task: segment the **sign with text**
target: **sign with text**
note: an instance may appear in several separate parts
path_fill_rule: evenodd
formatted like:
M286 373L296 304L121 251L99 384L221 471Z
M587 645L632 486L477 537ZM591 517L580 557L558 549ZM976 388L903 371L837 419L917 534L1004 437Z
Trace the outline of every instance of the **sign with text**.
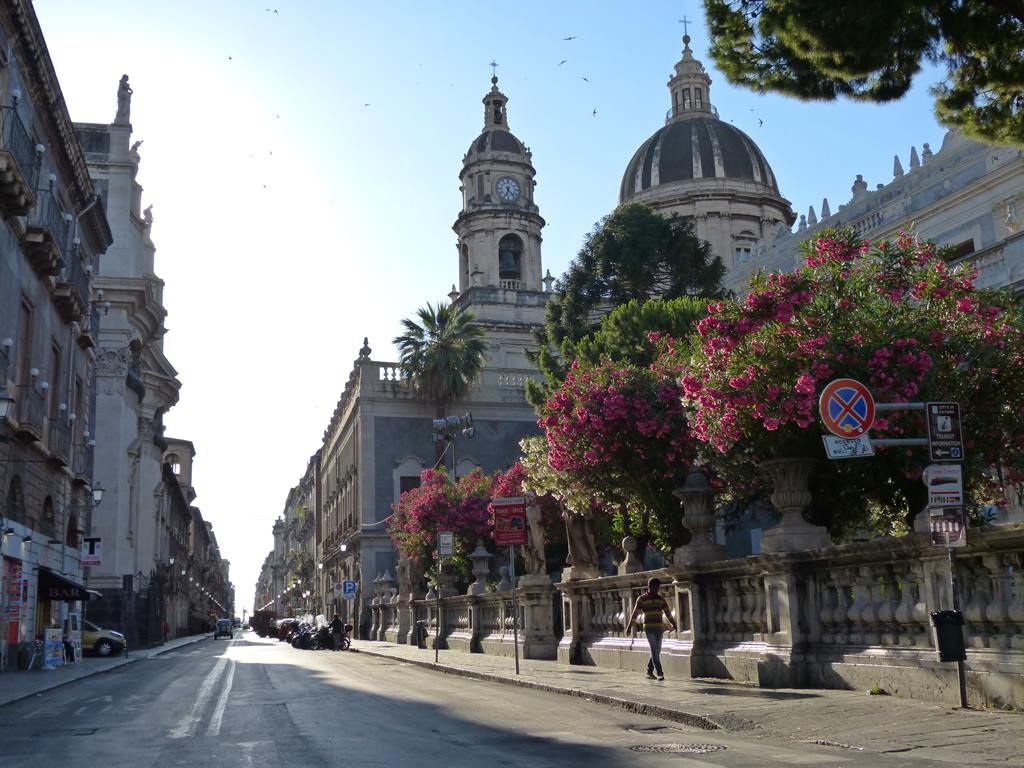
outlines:
M864 384L854 379L842 378L831 381L823 390L819 400L819 413L826 430L841 438L855 438L867 433L873 424L875 413L875 404L872 394Z
M102 566L102 539L99 537L88 537L83 539L83 545L81 561L82 566Z
M355 599L358 591L358 582L354 581L343 581L339 586L341 587L340 591L344 599Z
M63 649L62 634L60 628L46 628L44 631L44 666L51 668L56 667L63 663Z
M866 433L854 438L850 439L829 435L822 438L829 459L845 459L874 456L874 450L870 440Z
M454 549L454 533L449 531L439 531L438 534L438 544L437 542L438 555L442 557L452 556Z
M932 508L928 509L929 517L929 527L932 544L937 546L954 547L967 547L966 531L963 508L959 506L952 507Z
M964 455L959 404L954 402L931 402L926 404L926 415L930 460L934 462L957 462L963 460Z
M491 504L494 516L494 538L496 546L524 545L527 540L526 513L528 499L524 497L509 497L507 498L495 498Z
M929 465L924 471L922 478L926 484L928 491L928 507L950 507L963 505L962 465L956 464L939 464L937 465Z

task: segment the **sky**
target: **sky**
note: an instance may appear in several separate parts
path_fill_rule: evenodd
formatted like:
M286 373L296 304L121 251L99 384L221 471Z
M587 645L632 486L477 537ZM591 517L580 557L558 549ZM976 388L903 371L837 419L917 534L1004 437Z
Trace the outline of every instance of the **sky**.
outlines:
M906 98L892 104L807 103L730 86L706 56L706 30L699 2L522 1L515 3L311 0L182 0L36 0L35 8L73 120L108 123L115 115L118 79L127 72L132 86L133 141L141 139L143 206L153 205L157 274L165 281L166 353L182 380L181 400L166 416L167 435L194 441L196 503L215 531L236 588L236 610L250 609L258 571L272 544L271 526L321 440L365 336L377 360L394 360L400 321L428 301L443 300L457 278L456 238L451 229L461 203L458 176L463 155L484 124L482 103L495 60L512 131L532 149L537 176L536 201L544 218L543 267L560 276L595 223L614 208L623 171L635 150L661 126L670 103L666 82L681 54L682 17L691 18L691 46L713 77L710 96L721 117L749 134L761 148L798 215L827 196L833 211L848 200L856 173L873 186L891 180L895 153L907 169L911 146L941 146L944 129L935 122L928 88L940 74L923 72Z

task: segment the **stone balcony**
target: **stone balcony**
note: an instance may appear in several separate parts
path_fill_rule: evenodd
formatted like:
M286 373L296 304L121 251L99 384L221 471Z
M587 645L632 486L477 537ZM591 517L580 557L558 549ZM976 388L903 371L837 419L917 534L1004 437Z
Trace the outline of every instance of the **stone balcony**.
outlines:
M13 107L2 107L0 111L0 213L5 218L27 215L35 203L35 187L39 164L38 158L35 152L35 144Z
M65 265L65 250L70 216L64 214L51 191L45 191L40 193L37 203L28 217L22 243L25 254L34 270L41 276L55 276L60 274Z

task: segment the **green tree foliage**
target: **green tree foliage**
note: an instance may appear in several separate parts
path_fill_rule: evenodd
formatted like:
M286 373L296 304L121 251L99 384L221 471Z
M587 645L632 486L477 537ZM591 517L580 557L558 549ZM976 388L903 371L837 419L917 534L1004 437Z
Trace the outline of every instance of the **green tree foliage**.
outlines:
M419 322L408 318L401 321L406 331L392 341L398 348L403 371L421 393L435 403L438 417L444 416L448 406L467 392L472 381L479 373L485 362L486 346L481 328L474 324L474 315L442 301L435 307L429 303L416 311Z
M705 0L711 40L710 56L730 81L762 92L774 91L804 99L832 100L841 97L880 102L902 98L925 60L947 68L947 78L932 88L940 122L985 142L1024 145L1024 4L1018 1L952 0L864 0L840 3L815 0Z
M641 203L620 206L596 225L566 273L556 285L555 294L548 303L545 326L536 333L539 349L531 357L553 387L564 379L565 369L575 358L575 345L585 337L595 332L604 318L621 305L635 302L633 325L636 331L668 331L657 324L644 328L642 322L656 318L641 318L637 311L643 304L653 299L671 300L683 297L717 297L723 294L721 282L726 270L719 257L712 257L708 244L698 239L691 225L676 217L665 218ZM534 386L528 392L529 401L536 405L543 401L545 389Z

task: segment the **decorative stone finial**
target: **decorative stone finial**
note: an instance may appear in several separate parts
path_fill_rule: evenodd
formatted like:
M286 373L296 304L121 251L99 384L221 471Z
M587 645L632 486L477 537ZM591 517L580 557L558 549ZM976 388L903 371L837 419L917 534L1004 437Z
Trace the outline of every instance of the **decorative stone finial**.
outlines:
M894 178L898 178L904 176L904 170L897 154L894 157L893 174Z
M829 203L827 197L823 199L821 207L821 215L822 219L830 217L831 213Z
M451 303L454 303L458 299L460 295L454 284L453 283L451 290L448 294Z
M799 221L798 231L805 231L807 228L807 218L805 215L801 215Z
M919 167L920 167L920 162L916 148L912 146L910 156L910 161L909 163L911 171Z
M359 360L369 360L372 351L368 344L368 337L364 337L363 347L359 351Z
M551 274L548 268L544 277L542 280L544 287L545 292L551 292L555 279Z
M818 219L816 215L813 205L809 207L809 211L807 217L807 222L810 227L814 227L818 223Z
M923 144L923 149L921 154L922 164L926 164L931 158L933 154L928 143L927 142Z

